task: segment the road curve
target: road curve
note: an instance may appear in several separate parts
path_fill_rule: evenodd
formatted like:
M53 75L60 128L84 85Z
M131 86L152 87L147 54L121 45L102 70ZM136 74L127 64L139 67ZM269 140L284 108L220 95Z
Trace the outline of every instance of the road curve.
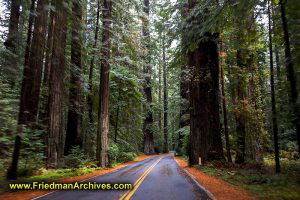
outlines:
M136 200L159 200L163 199L178 200L211 200L207 193L196 184L178 165L174 159L173 154L169 154L167 155L161 155L146 159L140 162L135 163L110 173L98 176L92 179L88 180L88 182L108 183L137 183L133 190L129 191L108 190L94 191L60 191L51 193L37 199L44 200L94 200L98 199L111 200L118 200L120 199L125 200L129 199Z

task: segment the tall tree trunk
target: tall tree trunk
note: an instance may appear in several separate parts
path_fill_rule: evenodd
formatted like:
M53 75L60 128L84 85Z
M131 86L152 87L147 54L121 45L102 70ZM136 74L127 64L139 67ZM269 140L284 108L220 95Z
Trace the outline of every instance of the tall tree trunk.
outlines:
M48 27L48 31L47 44L46 53L45 64L44 71L43 84L45 85L49 84L50 75L51 73L51 63L53 47L53 34L55 24L52 18L49 20Z
M48 15L48 11L47 7L49 3L49 0L38 0L37 7L37 15L35 18L35 22L33 34L32 42L30 50L30 56L28 62L28 66L25 65L21 93L20 110L18 123L20 124L33 125L36 121L37 114L39 102L40 90L42 75L43 63L45 44L45 40L47 27Z
M159 68L158 72L159 70L158 74L159 78L158 94L159 98L158 96L159 100L159 125L160 135L162 131L162 111L161 107L162 103L162 78L161 67L161 63L159 63L158 68Z
M55 24L53 32L53 47L51 64L50 86L49 107L49 122L47 144L47 163L49 168L56 168L58 160L58 155L61 154L59 146L59 136L62 127L61 122L62 114L63 110L64 88L65 64L66 64L65 57L66 40L67 32L67 10L65 6L68 2L68 0L56 0L52 1L55 11L51 11L51 16Z
M101 77L99 95L99 109L98 118L97 141L97 159L102 167L109 166L108 147L109 120L109 73L110 68L109 61L111 53L110 54L111 46L111 28L112 6L112 0L103 0L103 29L101 55L102 59L101 64Z
M184 65L181 65L180 82L180 94L182 101L180 105L180 112L179 127L182 131L179 132L178 137L178 148L180 152L183 152L183 143L184 137L183 128L189 126L190 124L189 107L189 82L188 67L186 64L182 64ZM188 5L187 3L182 6L181 13L181 15L183 19L187 16L188 9ZM182 37L182 40L184 40L184 37Z
M270 74L271 90L272 110L272 126L273 124L272 130L273 128L274 142L275 160L276 172L279 173L280 171L279 149L278 144L278 130L277 119L276 102L275 95L274 76L273 57L273 49L272 44L273 46L272 38L271 19L271 10L270 8L271 4L270 0L268 2L269 6L268 4L269 31L268 29L269 35L269 41L270 61Z
M12 0L11 2L10 15L8 31L7 39L4 43L5 47L10 51L12 55L8 55L8 62L9 70L9 81L12 87L13 88L15 84L15 75L18 70L17 63L18 65L17 58L17 47L19 31L19 23L20 13L21 1L19 0Z
M189 44L192 42L197 42L197 46L193 51L189 50L187 52L188 65L191 72L190 95L190 134L189 141L190 139L189 154L189 165L196 165L200 164L200 159L204 163L209 159L224 159L220 131L219 104L219 59L217 41L220 34L216 33L207 32L199 38L199 36L195 36L192 39L185 34L183 38L184 43ZM189 13L195 7L198 2L194 0L189 1ZM199 19L193 18L189 20L197 20ZM190 32L190 30L184 32Z
M82 1L77 0L73 0L72 17L72 29L71 52L71 64L70 79L69 102L68 119L67 124L66 139L64 151L64 154L67 155L69 154L72 147L78 146L82 149L82 144L83 138L81 134L81 123L82 99L81 95L82 89L82 80L81 76L82 72L82 52L81 54L82 48Z
M275 43L275 47L274 50L275 56L276 66L277 76L278 84L280 84L280 79L281 69L280 65L279 50L277 43ZM273 21L272 19L273 25L273 32L275 38L276 35L275 31L276 29L276 21L275 23L276 12L275 12L273 4L272 5L272 11Z
M208 159L213 160L221 160L225 159L224 157L220 126L220 113L219 109L220 105L219 90L220 89L219 84L219 53L217 44L211 43L211 50L208 55L210 56L209 59L210 59L209 64L210 75L211 77L210 89L208 92L209 98L210 126L210 133L209 137L211 138L210 143L208 158ZM219 33L216 33L212 35L211 39L217 41L219 40Z
M26 65L27 67L29 63L30 49L32 34L32 29L34 21L34 17L35 5L36 0L31 0L31 4L29 18L28 27L27 38L25 52L24 64L24 68L26 68Z
M227 112L226 103L226 97L224 83L224 68L223 63L221 60L221 82L222 96L223 110L224 126L224 130L226 146L227 158L228 162L232 162L232 159L230 149L229 137L228 124ZM223 47L222 49L223 43L221 47L221 52L223 51ZM222 58L220 59L223 60Z
M217 114L219 105L217 86L218 78L218 52L216 41L215 43L216 34L206 33L207 41L203 41L199 43L197 49L192 52L188 52L188 64L192 71L192 76L190 86L190 107L191 105L190 114L191 125L190 132L190 148L189 157L190 165L195 165L199 164L199 156L204 163L210 156L210 159L218 159L222 158L222 149L221 151L222 144L220 140L219 119ZM209 154L209 150L214 151L213 155ZM215 143L210 142L212 137ZM211 123L217 123L214 125ZM213 148L212 145L216 145Z
M146 50L146 55L144 55L146 66L144 66L145 80L144 93L147 100L147 104L145 107L146 116L144 120L143 128L144 138L144 153L147 154L154 154L154 150L153 133L151 129L151 127L153 123L153 114L151 109L152 97L151 79L151 75L150 58L148 54L149 50L150 35L149 32L149 19L148 21L149 13L149 0L144 0L144 12L146 16L148 17L143 19L143 28L144 46Z
M28 62L29 56L30 46L32 34L32 29L34 18L33 11L34 13L35 5L35 0L32 0L31 3L30 14L28 28L27 37L25 54L24 65L24 75L26 74L25 71L28 66ZM8 179L16 179L17 177L17 170L19 155L21 142L21 138L18 134L15 138L15 143L13 157L12 164L8 171L7 178ZM22 127L21 130L20 132L22 132Z
M164 147L163 151L164 153L168 153L169 149L168 144L168 95L167 78L166 60L165 39L165 35L163 35L162 43L163 55L163 78L164 96Z
M180 117L179 128L181 129L189 125L189 95L188 97L189 86L187 70L187 66L186 65L182 65L181 67L180 82L180 95L182 99L182 102L180 106ZM183 149L183 143L184 135L181 130L179 133L178 140L178 147L182 153Z
M99 29L100 8L100 0L98 0L97 6L97 10L96 25L94 43L93 48L92 57L90 65L89 74L89 92L87 100L89 116L89 121L92 125L94 123L93 112L93 72L94 66L95 56L97 45Z
M298 151L300 155L300 110L298 105L297 104L298 96L297 83L296 76L295 74L293 65L291 52L289 38L288 26L285 11L286 13L286 3L281 0L279 2L281 9L281 14L283 30L284 35L285 51L285 58L287 74L287 78L290 84L290 98L292 109L293 115L293 119L292 121L296 129L296 132L298 144Z

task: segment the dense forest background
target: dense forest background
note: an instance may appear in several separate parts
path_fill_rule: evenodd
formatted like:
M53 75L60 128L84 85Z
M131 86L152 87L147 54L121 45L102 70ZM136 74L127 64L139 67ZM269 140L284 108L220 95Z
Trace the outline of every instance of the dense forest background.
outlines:
M166 153L172 149L180 156L188 156L190 165L203 164L215 160L243 165L247 163L262 165L267 156L276 162L276 172L280 172L280 161L284 159L295 160L299 158L300 126L299 96L300 42L300 0L222 0L214 1L194 0L160 1L136 0L1 0L0 83L0 173L10 179L34 174L39 168L79 168L85 166L110 166L115 163L132 160L140 153L149 154Z

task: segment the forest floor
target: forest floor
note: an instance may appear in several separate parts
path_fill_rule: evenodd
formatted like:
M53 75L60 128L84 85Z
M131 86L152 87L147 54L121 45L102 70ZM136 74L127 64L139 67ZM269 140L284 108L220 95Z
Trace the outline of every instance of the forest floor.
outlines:
M134 161L118 164L114 166L111 168L105 168L97 170L96 170L92 172L90 170L82 169L81 170L74 173L73 174L71 170L70 173L65 173L61 176L57 176L49 177L49 172L47 175L47 181L57 181L63 183L75 182L79 182L85 180L104 174L109 173L116 170L124 167L133 163L142 161L142 160L158 155L153 155L149 156L145 155L142 155L137 157ZM7 191L7 187L6 190L2 190L2 192L0 195L0 199L11 200L27 200L35 198L46 194L51 192L53 191L43 191L39 190L31 191ZM25 182L40 181L45 180L44 176L40 175L42 176L36 176L24 178L24 179L20 178L19 180L15 181L15 183L20 182L24 183ZM5 185L7 186L9 183L3 180L0 180L2 186Z
M198 168L192 167L188 167L187 161L181 158L176 157L176 159L180 165L190 173L195 176L199 183L209 190L218 200L227 200L231 199L240 200L267 199L277 200L294 199L292 200L300 199L300 160L281 160L282 173L278 174L274 174L274 167L269 160L265 161L265 168L259 168L255 165L241 166L243 167L232 165L225 166L218 163L210 163L204 167Z

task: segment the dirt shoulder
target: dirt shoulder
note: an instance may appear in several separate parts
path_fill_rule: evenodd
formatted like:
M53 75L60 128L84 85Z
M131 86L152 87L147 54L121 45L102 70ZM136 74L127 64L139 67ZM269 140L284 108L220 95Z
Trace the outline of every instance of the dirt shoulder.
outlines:
M183 160L176 156L176 160L182 168L186 170L195 177L198 182L210 192L212 193L214 197L218 200L255 200L256 198L252 196L246 191L235 187L229 184L224 182L224 181L208 175L202 172L198 169L192 168L193 167L188 167L187 161Z
M121 164L118 165L112 168L107 168L95 171L92 173L82 175L73 177L65 178L59 181L60 182L64 183L73 182L79 182L84 180L93 178L93 177L112 172L119 169L127 166L133 163L142 161L143 160L157 155L146 156L148 155L141 155L143 156L139 156L133 161ZM35 190L33 191L24 191L10 192L4 193L0 195L0 199L11 200L27 200L35 198L54 191L47 191Z

